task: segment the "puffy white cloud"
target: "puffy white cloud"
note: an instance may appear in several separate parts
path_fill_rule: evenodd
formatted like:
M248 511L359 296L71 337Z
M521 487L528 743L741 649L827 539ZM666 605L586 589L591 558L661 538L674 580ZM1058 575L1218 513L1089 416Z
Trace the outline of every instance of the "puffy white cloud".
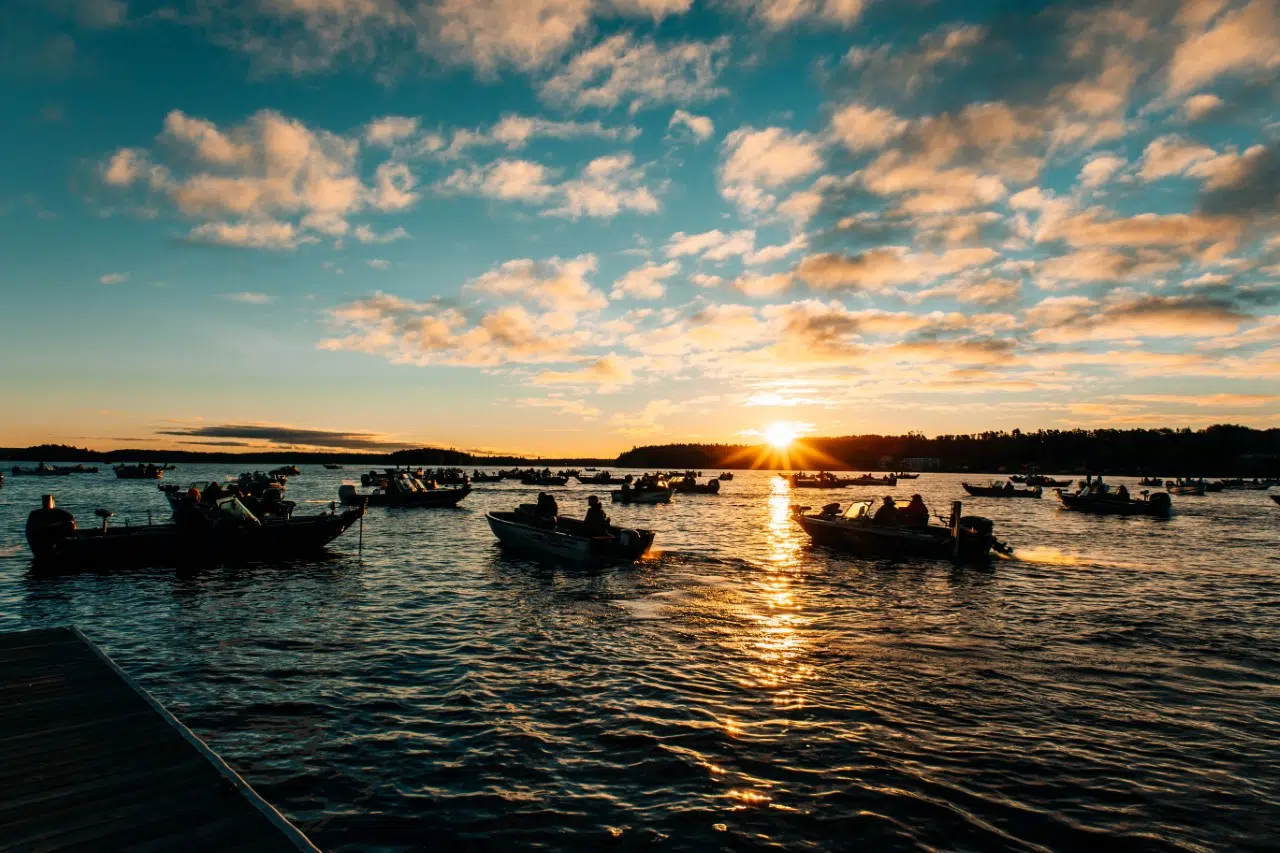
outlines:
M596 386L601 391L606 391L631 384L634 380L634 374L628 363L612 353L588 362L580 368L564 371L543 370L532 378L535 385L563 385Z
M1080 171L1079 176L1080 182L1088 187L1098 187L1110 180L1115 174L1127 165L1127 160L1114 154L1102 153L1090 157Z
M1200 121L1223 106L1224 102L1216 95L1206 93L1190 96L1183 102L1182 113L1187 120L1193 122Z
M856 153L879 149L896 139L906 130L908 123L895 115L892 111L881 107L869 107L855 103L844 106L833 115L830 122L830 131L835 138L851 151Z
M1274 0L1253 0L1241 8L1228 11L1207 28L1214 15L1200 17L1188 15L1182 17L1182 22L1187 25L1187 34L1176 50L1168 66L1168 90L1170 95L1180 95L1195 91L1223 75L1261 69L1273 69L1280 65L1280 17ZM1206 7L1218 11L1225 4L1217 3Z
M685 41L660 45L652 39L636 40L631 34L623 33L608 38L578 54L543 84L541 94L546 101L582 108L590 107L611 108L626 102L633 111L641 107L664 103L687 104L720 96L726 91L716 86L716 80L727 59L729 41L724 37L711 42Z
M619 127L606 126L599 121L580 122L550 119L539 116L527 116L509 112L489 128L484 130L456 130L448 146L441 151L442 156L455 157L463 153L466 149L479 146L500 145L510 150L522 149L534 139L543 138L563 140L592 137L603 139L622 139L628 142L640 134L639 129L633 126Z
M597 258L590 253L568 259L554 257L546 260L518 259L506 261L471 281L467 287L483 293L513 297L531 302L552 311L570 315L602 308L608 303L602 293L591 286L588 277L597 270Z
M682 109L675 109L667 125L669 130L682 127L686 128L699 143L710 138L714 132L714 122L708 117L694 114Z
M1207 146L1189 142L1176 135L1166 135L1153 140L1145 149L1141 162L1140 177L1147 181L1184 174L1195 165L1213 159L1218 152Z
M740 276L732 282L732 287L747 296L758 298L774 296L786 291L792 286L794 279L791 273L779 273L768 275L761 275L748 273Z
M1099 302L1085 297L1050 297L1027 310L1024 314L1036 340L1053 343L1072 343L1084 340L1121 340L1135 338L1164 338L1209 337L1234 333L1247 318L1235 308L1223 302L1196 296L1165 296L1118 289Z
M367 144L375 146L392 147L397 144L416 135L419 127L419 119L415 117L397 116L384 116L371 121L365 126L364 137Z
M197 226L190 231L187 239L193 243L241 248L284 250L294 249L302 243L315 242L316 238L300 234L293 223L269 220L233 222L209 222Z
M735 7L771 29L781 29L805 21L830 24L846 27L856 23L870 0L728 0L729 5Z
M808 244L807 236L798 234L785 244L770 245L748 252L744 257L745 263L753 265L768 264L782 259L796 252L807 248Z
M291 248L314 239L310 231L338 238L351 230L347 218L362 210L400 211L418 201L413 173L403 163L385 162L376 168L372 187L360 178L358 164L359 140L312 128L272 110L258 111L243 123L223 129L213 123L175 110L167 114L155 154L170 156L170 166L152 164L152 153L141 149L120 149L103 166L103 181L121 189L145 182L152 192L162 193L183 215L205 221L190 232L190 241L253 248Z
M719 173L722 195L747 212L763 212L775 206L776 199L768 190L776 189L822 169L821 142L806 133L792 133L781 127L771 127L758 131L748 128L741 128L730 133L722 144L723 161Z
M936 254L911 252L901 247L884 247L853 255L822 254L807 256L795 269L796 276L813 288L822 290L843 289L881 290L894 285L926 284L940 277L987 264L999 257L998 253L988 247L958 248Z
M473 65L483 73L491 73L501 66L508 65L524 71L534 71L561 57L587 26L595 4L594 0L441 0L434 8L436 37L446 52L457 60Z
M616 300L628 297L638 299L652 300L659 299L665 295L666 290L664 282L680 271L680 263L673 260L663 264L650 263L630 271L617 280L611 293L611 298Z
M754 250L755 230L747 229L726 233L716 229L711 231L695 234L675 233L669 239L664 251L668 257L699 256L706 260L721 261L737 256L745 255Z
M646 214L657 212L660 206L652 191L643 184L645 170L635 166L633 156L627 153L600 157L586 163L576 178L555 183L556 176L544 166L527 160L499 160L486 165L456 170L439 186L444 190L478 195L502 200L551 205L540 213L545 216L610 218L625 210Z
M112 285L121 284L129 280L129 275L126 273L109 273L103 275L99 278L99 282L104 285Z

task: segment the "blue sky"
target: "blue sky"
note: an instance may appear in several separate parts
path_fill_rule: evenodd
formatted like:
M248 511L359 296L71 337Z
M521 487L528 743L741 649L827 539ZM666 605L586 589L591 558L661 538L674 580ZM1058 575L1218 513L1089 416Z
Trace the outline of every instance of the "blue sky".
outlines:
M1274 427L1280 420L1280 104L1280 11L1275 0L1212 0L1037 3L861 0L442 0L14 1L0 10L0 116L9 132L0 136L1 445L61 441L97 447L373 447L428 444L545 454L608 453L659 440L743 441L777 420L820 434L1240 423Z

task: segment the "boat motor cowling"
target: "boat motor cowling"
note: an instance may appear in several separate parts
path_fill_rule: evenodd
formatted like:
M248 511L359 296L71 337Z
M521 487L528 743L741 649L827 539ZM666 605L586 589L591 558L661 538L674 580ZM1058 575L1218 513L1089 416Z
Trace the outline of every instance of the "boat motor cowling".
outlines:
M1158 492L1151 495L1148 500L1152 505L1166 510L1171 508L1172 503L1171 498L1168 492Z
M73 515L67 510L56 508L53 495L45 495L42 499L42 507L31 512L28 517L25 530L28 543L33 553L38 555L46 552L52 545L68 536L76 530L76 523Z

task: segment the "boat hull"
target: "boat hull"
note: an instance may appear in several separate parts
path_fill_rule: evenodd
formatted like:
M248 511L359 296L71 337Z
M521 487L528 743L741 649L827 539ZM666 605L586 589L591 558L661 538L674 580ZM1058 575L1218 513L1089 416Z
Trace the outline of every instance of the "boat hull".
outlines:
M967 483L961 483L962 487L970 496L1001 498L1023 498L1038 499L1042 498L1042 492L1038 487L1033 489L1018 489L1008 490L998 487L988 487L974 486Z
M650 504L669 503L673 493L670 489L665 490L650 490L641 492L631 491L625 492L617 490L611 492L611 499L613 503L634 504Z
M590 537L577 532L553 526L549 522L544 525L532 522L527 516L517 512L503 513L488 512L486 518L493 533L504 548L539 557L577 563L634 561L644 556L652 545L654 535L652 531L611 528L615 535L611 537Z

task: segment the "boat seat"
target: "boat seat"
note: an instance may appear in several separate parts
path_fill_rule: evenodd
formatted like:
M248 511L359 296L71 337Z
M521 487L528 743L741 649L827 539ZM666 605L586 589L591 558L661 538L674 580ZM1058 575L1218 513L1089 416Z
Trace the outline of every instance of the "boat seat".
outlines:
M98 517L104 519L114 517L114 513L111 511L104 508L99 508L94 511L94 514Z

